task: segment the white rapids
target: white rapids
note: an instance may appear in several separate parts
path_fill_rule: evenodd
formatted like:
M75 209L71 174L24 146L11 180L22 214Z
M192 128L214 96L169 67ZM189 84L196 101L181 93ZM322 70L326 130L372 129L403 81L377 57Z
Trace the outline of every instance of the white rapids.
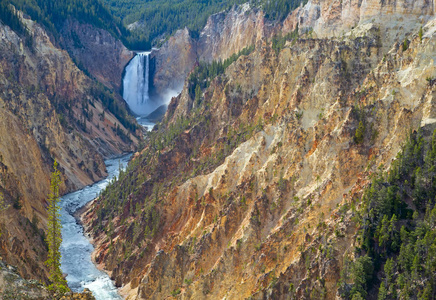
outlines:
M103 300L122 299L118 293L116 288L110 278L105 272L98 269L91 260L91 254L94 248L90 242L84 235L83 228L76 220L73 215L77 210L96 197L109 183L113 178L119 174L119 170L125 168L131 155L130 154L119 158L111 159L105 161L108 173L109 174L107 178L97 183L61 197L60 205L61 209L62 236L61 253L62 254L61 267L63 273L67 274L67 282L69 287L75 292L81 292L85 288L89 289L97 300Z

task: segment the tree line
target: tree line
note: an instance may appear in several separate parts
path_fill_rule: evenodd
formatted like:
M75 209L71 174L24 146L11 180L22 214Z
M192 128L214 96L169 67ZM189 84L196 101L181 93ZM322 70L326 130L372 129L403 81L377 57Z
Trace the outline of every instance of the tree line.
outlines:
M356 220L360 228L357 239L358 245L355 252L356 259L352 262L345 261L339 290L344 299L365 299L370 295L378 294L378 300L395 299L436 299L436 140L436 129L431 140L426 141L421 130L411 134L401 151L393 162L389 172L380 171L373 179L371 186L366 189L362 201L363 209L357 212Z
M119 39L130 49L141 50L150 49L152 45L159 46L166 38L177 30L186 27L190 30L193 36L197 36L204 27L210 15L231 8L232 6L249 2L252 7L256 7L264 11L266 18L275 21L281 21L293 10L302 4L306 4L307 0L186 0L151 0L145 1L136 0L0 0L0 19L20 34L26 34L26 30L8 5L12 4L18 9L29 15L32 19L40 23L51 33L58 42L60 38L59 30L67 18L74 18L81 22L85 22L106 30ZM127 26L138 21L144 25L133 26L130 31Z
M197 36L206 24L208 17L213 14L222 11L230 9L233 5L239 5L248 2L254 7L263 10L267 19L274 21L281 21L293 10L302 4L306 4L307 0L203 0L150 0L146 1L138 0L102 0L114 15L122 20L125 26L139 21L139 26L135 26L131 34L133 41L143 42L148 40L148 45L158 45L177 30L186 27L190 30L193 36ZM140 47L139 43L136 47Z
M0 19L2 23L8 26L19 35L23 38L27 46L31 46L33 43L33 39L26 26L20 19L18 15L16 10L11 6L9 1L5 0L0 0ZM33 47L28 47L31 48Z

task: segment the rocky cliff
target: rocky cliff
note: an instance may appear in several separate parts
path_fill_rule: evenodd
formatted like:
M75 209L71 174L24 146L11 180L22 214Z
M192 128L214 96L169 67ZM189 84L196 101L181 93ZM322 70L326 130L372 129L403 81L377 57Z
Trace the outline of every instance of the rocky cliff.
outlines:
M129 120L124 105L99 84L88 77L74 64L67 52L54 46L46 32L36 23L28 19L22 18L31 33L32 39L30 44L4 24L0 26L1 45L0 52L0 193L6 202L0 213L2 233L0 239L0 253L5 261L17 267L20 274L26 278L33 277L42 280L46 280L44 263L46 250L43 240L46 223L46 199L49 189L49 178L54 159L59 163L63 178L62 193L93 183L107 175L103 159L127 151L132 151L137 140L134 120Z
M231 10L212 15L197 39L190 38L187 29L177 31L162 48L153 54L156 60L156 75L154 79L154 85L159 93L165 90L165 86L169 84L172 89L179 90L188 74L197 62L203 61L224 60L248 46L252 45L265 38L270 38L275 35L289 33L298 28L301 33L310 32L312 37L323 38L344 38L344 36L358 37L367 34L370 26L373 30L378 30L384 52L388 51L394 42L404 40L407 34L418 26L426 23L435 10L433 2L429 1L396 1L392 2L362 1L327 1L311 1L295 10L282 22L272 22L266 19L262 11L251 7L247 4L239 6L234 6Z
M214 60L224 60L248 46L253 45L258 41L271 36L275 29L272 23L268 22L265 18L263 12L249 7L251 6L248 4L233 7L230 11L226 11L210 16L207 23L201 32L198 41L198 59L202 61L211 62Z
M286 23L295 17L301 28L313 27L278 49L269 39L257 39L255 52L242 56L211 82L198 99L192 98L187 81L181 94L171 102L163 124L150 136L147 147L136 155L126 173L99 198L82 217L96 243L95 260L109 270L128 299L163 299L172 297L190 299L336 299L344 255L354 255L358 225L355 218L361 192L377 169L387 170L411 129L423 128L430 133L434 128L434 117L436 24L433 18L433 6L430 2L383 3L369 11L369 2L356 3L325 1L315 8L312 2L293 13L282 27L285 33L295 28ZM418 10L421 22L409 22ZM384 21L394 11L395 22ZM383 22L389 32L378 29ZM243 40L255 41L256 37L250 36ZM110 224L108 229L97 224ZM339 27L345 34L337 34ZM417 34L422 23L422 34Z
M224 60L248 46L254 45L258 41L264 38L271 37L274 32L277 32L277 28L270 22L264 18L264 14L260 11L251 9L249 5L247 4L240 6L235 6L230 10L215 14L209 17L206 25L200 33L198 38L193 39L187 29L177 31L159 50L151 52L155 62L155 70L153 78L153 84L156 89L157 93L163 93L167 87L177 91L180 91L187 76L192 70L196 63L201 62L211 62L215 60Z
M194 66L197 61L197 52L195 40L191 38L190 34L187 28L177 31L175 35L170 37L168 41L157 51L153 51L151 55L152 59L153 69L152 74L153 86L157 94L163 94L169 89L179 91L182 89L184 80Z
M122 75L124 68L133 56L133 52L128 50L122 43L105 30L101 29L89 24L79 22L73 19L67 19L64 23L60 32L62 37L62 45L69 53L75 62L81 69L86 71L100 82L112 89L117 93L121 92Z
M309 1L306 5L295 10L283 23L283 31L288 32L294 30L298 24L301 31L312 31L318 38L327 37L341 37L344 35L351 35L358 36L362 34L362 28L369 26L373 26L379 29L382 40L386 44L384 50L388 51L394 42L403 40L408 33L418 26L425 24L429 17L434 15L435 8L433 1L374 1L370 0L358 1ZM359 30L353 30L357 26Z

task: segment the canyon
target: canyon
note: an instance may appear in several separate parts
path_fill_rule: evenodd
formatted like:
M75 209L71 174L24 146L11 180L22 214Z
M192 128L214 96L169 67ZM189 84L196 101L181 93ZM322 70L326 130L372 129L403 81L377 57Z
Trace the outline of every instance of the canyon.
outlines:
M353 280L343 275L349 261L357 261L362 244L359 231L366 225L356 221L364 212L363 194L378 173L390 171L411 132L420 131L428 141L436 128L435 92L436 22L433 1L308 0L282 20L268 20L261 9L245 4L210 16L203 30L196 37L186 28L176 32L161 47L146 54L137 54L127 49L107 31L73 19L64 20L59 43L39 25L24 15L19 16L32 33L33 47L5 25L0 25L0 35L4 42L0 46L0 190L8 207L1 213L0 259L13 267L2 265L0 280L18 276L46 281L44 234L47 219L46 204L51 166L56 158L62 172L64 193L82 188L107 176L104 159L128 152L134 152L127 168L85 208L80 218L95 247L92 258L99 268L106 270L125 299L346 299L344 289L353 287ZM126 95L126 64L141 58L148 78L140 88L158 99L169 99L168 92L173 96L163 119L146 135L134 119L120 95ZM208 63L235 60L221 72L194 82L192 77ZM46 298L44 287L19 279L16 286L30 286L29 296ZM378 289L373 289L367 299L377 299Z
M364 188L369 185L373 174L390 168L411 130L421 128L428 138L434 130L435 29L434 3L426 1L310 1L290 14L282 23L270 23L260 12L244 6L211 17L198 40L192 39L186 29L178 32L156 53L155 87L185 82L181 94L172 99L163 121L148 139L144 149L135 154L126 172L98 198L81 218L96 243L95 261L107 269L127 299L162 299L174 297L194 299L337 299L340 295L338 282L346 259L354 260L359 226L355 220ZM192 87L186 76L198 60L223 59L254 43L256 49L248 55L241 56L220 75L214 78L198 97L190 92ZM288 40L282 47L275 47L271 39L278 34L286 35L297 30L300 38ZM360 138L356 138L360 124L364 124ZM111 224L108 229L97 224Z
M0 240L0 254L3 261L16 267L19 274L27 279L31 278L47 282L47 272L44 262L46 258L46 248L44 241L47 220L46 201L50 184L50 174L54 159L58 161L62 174L62 193L78 189L104 178L107 174L104 163L105 158L134 150L139 138L142 134L134 119L128 116L124 103L121 98L96 81L87 76L75 64L67 51L63 50L41 26L19 12L20 20L27 26L32 38L30 43L24 38L5 25L0 25L0 34L2 41L0 48L0 83L1 87L0 104L0 193L5 204L0 214L2 229ZM121 56L119 68L113 72L117 84L127 59L124 50L119 52ZM106 76L109 83L113 80L103 70L100 76ZM111 43L110 47L119 47Z

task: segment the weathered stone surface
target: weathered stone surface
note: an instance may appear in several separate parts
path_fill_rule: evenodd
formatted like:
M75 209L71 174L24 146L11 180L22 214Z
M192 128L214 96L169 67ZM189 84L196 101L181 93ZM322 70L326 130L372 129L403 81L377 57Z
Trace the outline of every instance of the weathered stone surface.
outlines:
M114 227L111 245L104 232L91 229L97 221L95 209L99 204L98 199L84 215L84 220L96 243L96 260L110 271L129 299L165 299L173 295L184 299L287 299L335 299L343 255L353 253L357 225L352 220L351 202L357 206L363 189L379 166L388 169L410 130L422 127L429 132L435 127L434 97L435 93L434 77L436 73L436 22L430 19L429 3L416 2L421 8L424 35L422 41L417 34L421 23L414 23L417 6L401 4L410 10L398 10L396 2L386 2L381 9L381 16L389 16L391 10L396 13L394 23L377 16L377 22L372 21L373 13L363 11L356 3L324 1L317 11L312 1L288 18L299 16L301 29L313 27L315 32L288 44L277 54L266 39L258 39L254 53L240 58L210 84L197 107L185 86L181 94L171 101L165 120L170 128L182 116L188 119L200 110L208 120L190 119L191 126L177 136L171 144L148 160L137 153L139 176L147 179L139 189L129 195L123 211L112 220ZM128 260L116 260L125 253L124 244L132 240L135 222L141 222L131 207L150 195L154 184L165 190L153 204L161 219L156 235L130 246ZM260 130L239 144L211 170L196 173L197 163L218 157L235 136L245 134L241 128L257 125ZM361 117L367 123L362 144L357 144L353 139ZM403 50L402 41L406 35L411 43ZM180 171L190 179L179 181ZM295 29L285 22L284 32ZM378 28L382 22L389 31L384 32ZM299 14L307 11L307 22ZM322 19L324 28L315 24Z
M235 6L230 10L215 14L209 17L206 25L200 34L198 39L192 39L187 29L177 31L160 49L152 52L155 62L155 69L153 81L154 86L159 95L169 89L180 92L187 76L192 70L197 62L203 61L208 62L215 60L224 60L246 47L253 45L257 42L272 35L278 29L272 24L265 20L263 13L259 11L252 10L248 4L240 6Z
M203 30L201 31L198 42L198 56L201 61L211 62L214 60L224 60L233 54L238 52L248 46L256 44L256 42L270 36L275 30L273 26L265 20L263 12L251 9L248 3L243 5L234 7L229 11L222 12L211 16Z
M106 110L98 94L91 92L96 83L77 68L66 51L55 47L47 34L39 25L28 19L23 19L33 37L33 45L30 49L24 42L22 38L5 25L0 25L0 140L0 193L3 195L8 208L0 213L0 225L2 232L0 239L0 253L6 262L16 266L23 277L30 278L46 279L44 262L46 258L46 249L43 243L43 230L46 226L46 199L49 191L51 170L55 158L59 164L63 181L60 192L65 192L86 186L106 176L104 158L133 150L137 139L131 134L132 143L123 140L114 132L118 124L123 132L128 132L116 117Z
M36 280L25 280L17 273L17 269L15 267L6 264L0 260L0 297L3 299L7 299L50 300L56 299L65 300L95 300L95 298L87 288L81 293L76 293L68 292L63 296L58 296L51 293L46 289L46 287Z
M153 51L151 55L154 68L153 81L153 85L157 93L163 95L168 90L180 91L182 89L184 81L188 73L191 72L197 60L196 47L196 42L191 37L187 28L178 31L157 51Z
M89 24L79 22L73 19L67 19L64 23L61 32L63 45L73 59L79 66L87 71L100 82L117 92L121 92L122 76L124 68L133 56L133 52L128 50L120 41L116 39L108 32L102 29L97 28Z

